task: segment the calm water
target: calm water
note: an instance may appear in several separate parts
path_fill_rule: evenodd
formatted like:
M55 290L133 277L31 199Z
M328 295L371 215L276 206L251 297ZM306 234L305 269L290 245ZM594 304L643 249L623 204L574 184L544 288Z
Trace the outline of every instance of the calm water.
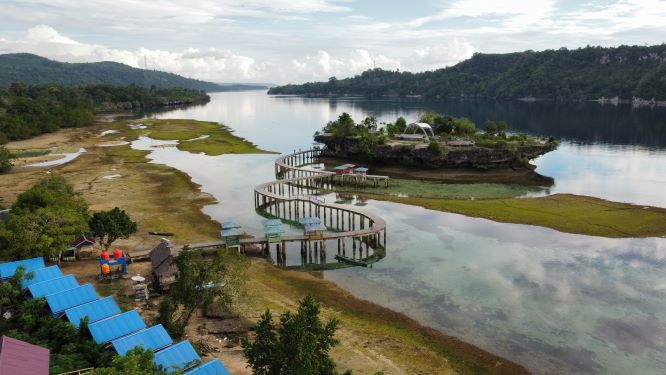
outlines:
M325 276L356 295L410 315L419 321L521 363L538 373L559 373L664 374L666 366L666 239L612 239L566 234L545 228L499 223L386 202L369 201L366 208L383 216L388 223L387 257L371 269L357 268L326 272ZM421 111L432 110L470 117L479 123L487 118L508 120L513 130L555 136L563 139L561 148L537 160L538 172L556 179L549 192L575 193L628 202L666 207L666 124L666 110L594 105L547 105L543 103L376 101L356 99L337 100L266 96L264 92L215 93L210 104L161 114L157 117L188 118L223 122L264 149L285 152L310 146L312 133L345 110L358 119L370 114L388 122L403 114L410 121ZM215 196L220 203L206 207L205 212L218 220L234 217L251 233L260 233L260 217L253 211L253 186L272 179L274 155L226 155L215 157L185 153L172 148L159 148L149 155L155 162L168 164L189 174L207 192ZM150 140L142 139L134 147L149 147ZM298 258L295 252L288 255L288 260Z

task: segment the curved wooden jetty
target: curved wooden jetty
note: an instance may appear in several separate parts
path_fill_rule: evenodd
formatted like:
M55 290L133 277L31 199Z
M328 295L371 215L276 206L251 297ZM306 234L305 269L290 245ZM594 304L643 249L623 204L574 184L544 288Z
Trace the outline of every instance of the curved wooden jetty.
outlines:
M286 246L291 243L300 243L302 262L309 269L313 269L312 264L319 264L323 267L326 263L326 243L337 243L337 253L347 257L347 243L351 242L351 259L358 259L369 264L384 257L386 241L386 222L380 217L352 206L326 202L318 193L322 190L333 190L337 178L334 172L317 170L303 166L314 162L322 150L313 149L302 151L298 151L278 157L275 162L275 173L277 180L258 185L254 191L254 201L256 210L265 216L279 218L289 222L296 222L301 218L307 216L318 217L329 230L316 237L305 235L293 235L283 236L281 242L276 245L277 264L286 266ZM241 247L252 245L260 246L267 254L270 246L265 237L241 238ZM194 244L189 247L199 249L214 248L223 246L222 240L206 243ZM366 179L378 185L382 183L388 184L388 176L367 175Z

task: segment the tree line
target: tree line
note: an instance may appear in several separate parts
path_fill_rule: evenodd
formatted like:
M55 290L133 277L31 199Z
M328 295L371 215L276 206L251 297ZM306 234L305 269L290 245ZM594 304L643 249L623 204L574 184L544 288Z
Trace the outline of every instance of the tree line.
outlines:
M56 131L63 128L81 127L93 124L95 112L105 110L136 110L205 102L211 98L203 91L178 88L144 88L136 85L124 86L98 85L79 86L37 85L27 85L16 83L6 87L0 87L0 145L13 140L26 139L37 135Z
M288 85L271 88L268 94L395 96L420 96L429 98L476 97L509 99L524 98L537 98L555 100L592 100L604 97L626 99L636 98L666 100L666 44L650 46L622 46L614 48L588 47L571 50L564 48L558 50L530 51L502 54L475 54L469 59L447 68L417 73L371 69L351 78L339 79L332 77L326 82L312 82L299 85Z

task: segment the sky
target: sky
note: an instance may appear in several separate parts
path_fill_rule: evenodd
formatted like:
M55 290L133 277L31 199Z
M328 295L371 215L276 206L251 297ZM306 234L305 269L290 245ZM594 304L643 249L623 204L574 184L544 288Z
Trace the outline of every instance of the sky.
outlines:
M138 67L165 71L214 82L246 82L297 83L349 77L373 67L416 72L451 66L478 53L495 53L581 47L588 45L612 46L661 44L666 42L666 0L569 1L543 0L410 0L392 1L368 0L0 0L0 53L29 52L60 61L73 62L115 61Z

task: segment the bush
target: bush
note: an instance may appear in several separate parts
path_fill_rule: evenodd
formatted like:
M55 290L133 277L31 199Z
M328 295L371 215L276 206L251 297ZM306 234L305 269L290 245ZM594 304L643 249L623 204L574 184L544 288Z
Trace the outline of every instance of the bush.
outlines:
M4 173L10 171L13 167L13 161L14 157L8 149L2 146L0 146L0 173Z
M443 155L443 149L440 143L437 141L431 140L427 148L428 151L440 157Z

